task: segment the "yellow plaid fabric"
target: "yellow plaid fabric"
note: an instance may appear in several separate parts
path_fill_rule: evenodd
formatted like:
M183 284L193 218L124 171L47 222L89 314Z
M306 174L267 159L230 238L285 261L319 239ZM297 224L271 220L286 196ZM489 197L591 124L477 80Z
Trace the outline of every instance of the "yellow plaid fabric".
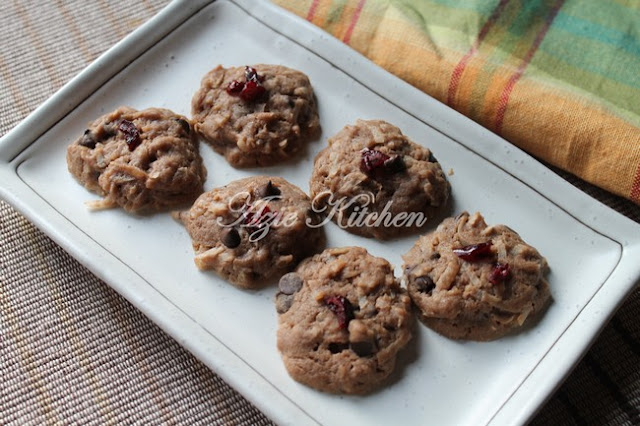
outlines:
M278 4L322 28L386 69L442 102L450 106L535 156L614 193L640 204L640 0L589 1L563 0L273 0Z

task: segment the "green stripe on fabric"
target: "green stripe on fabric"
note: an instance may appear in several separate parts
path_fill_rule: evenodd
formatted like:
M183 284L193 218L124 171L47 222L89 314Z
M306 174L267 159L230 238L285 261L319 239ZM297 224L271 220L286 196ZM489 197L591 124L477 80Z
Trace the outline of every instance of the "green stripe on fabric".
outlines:
M530 31L533 26L537 26L542 22L552 6L552 2L543 0L529 0L520 4L518 13L516 17L512 22L508 29L510 33L518 37L524 36Z
M601 26L619 30L624 32L633 31L634 26L636 28L635 33L638 34L637 28L640 24L640 8L636 7L627 7L621 4L605 0L590 0L586 1L580 0L569 0L563 8L562 12L577 18L588 21ZM640 1L634 0L636 4L640 4Z
M604 27L596 23L563 13L560 13L556 19L554 27L581 37L597 41L608 44L615 48L640 57L640 39L627 32L617 29ZM638 28L637 31L640 31L640 19L637 24Z
M588 40L559 29L554 29L548 33L540 49L551 56L561 59L570 66L587 71L635 88L640 89L640 57L612 49L606 44L593 40ZM538 61L536 67L545 68L545 63ZM554 63L548 71L552 72L558 63ZM568 74L567 79L572 82L575 79ZM562 71L555 69L558 73Z
M525 73L527 77L543 81L553 86L559 86L592 100L596 103L605 102L611 110L628 121L636 125L640 125L640 91L601 76L593 74L580 68L569 65L560 58L549 55L543 51L538 51L535 59ZM539 67L540 63L544 63L545 67Z
M450 34L458 33L457 37L450 39L440 39L439 47L449 48L454 50L465 51L471 46L482 26L491 13L500 0L485 1L476 9L465 7L466 3L475 3L473 2L453 1L454 5L448 4L452 1L416 0L389 0L390 4L402 13L411 22L427 34L431 32L433 27L445 27L453 30Z
M531 48L536 36L544 24L544 19L551 7L549 1L537 0L523 5L518 2L511 2L497 23L491 34L480 49L480 55L486 60L483 64L482 71L478 74L472 90L470 107L468 113L473 117L480 119L480 115L485 107L485 98L487 91L491 89L493 82L492 80L496 73L509 74L516 71Z
M637 0L612 0L612 2L631 9L635 9L640 10L640 2Z
M458 0L432 0L432 3L439 4L448 8L473 11L481 15L489 16L495 8L499 1L480 1ZM415 3L419 3L422 1L418 0Z
M468 114L478 121L482 119L482 112L485 106L485 97L488 90L496 73L515 70L520 62L519 56L523 56L529 46L529 44L518 46L522 39L508 31L514 21L518 19L521 11L519 4L515 2L508 5L506 9L496 24L496 26L480 48L480 52L479 56L483 56L484 62L481 71L477 74L476 79L473 84L471 95L471 101L469 104ZM513 52L520 47L524 51L519 55L514 57Z
M340 19L345 7L347 0L334 0L328 13L327 18L327 24L325 30L330 32L335 25Z
M488 59L492 63L508 65L509 61L518 64L528 51L541 25L544 25L544 18L547 14L550 7L546 5L544 0L536 0L528 2L524 5L515 2L510 5L494 31L493 37L488 37L487 43L494 43L497 48Z
M526 75L589 97L596 101L599 96L609 107L631 122L638 123L640 111L640 6L639 0L594 1L566 0L531 63ZM475 116L482 105L482 99L494 74L513 67L528 50L527 40L533 37L554 1L544 0L517 1L513 0L480 46L479 55L485 59L482 72L478 75L471 93L470 115ZM387 0L434 41L437 46L464 53L471 47L480 29L499 1L435 0Z

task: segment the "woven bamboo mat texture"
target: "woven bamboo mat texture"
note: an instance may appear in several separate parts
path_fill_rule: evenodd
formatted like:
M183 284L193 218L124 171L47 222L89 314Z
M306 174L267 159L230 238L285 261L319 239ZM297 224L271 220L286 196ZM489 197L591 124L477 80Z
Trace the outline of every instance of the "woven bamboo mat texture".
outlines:
M271 421L104 283L95 277L5 202L0 201L0 424L201 424L268 425ZM149 0L130 2L99 0L18 1L7 0L0 3L0 134L5 134L95 58L151 17L167 4L168 0ZM533 420L533 424L558 424L629 425L640 422L640 292L636 291L624 304L580 364ZM640 209L636 205L583 182L559 170L554 170L574 185L640 223Z

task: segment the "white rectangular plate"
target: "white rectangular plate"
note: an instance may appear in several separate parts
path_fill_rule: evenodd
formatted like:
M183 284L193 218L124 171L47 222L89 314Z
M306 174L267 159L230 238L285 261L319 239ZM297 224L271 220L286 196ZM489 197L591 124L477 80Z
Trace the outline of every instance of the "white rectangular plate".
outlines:
M569 371L640 276L640 226L582 194L521 151L381 69L320 30L264 1L234 0L211 2L176 1L89 67L0 142L1 195L259 407L280 424L518 424L526 421ZM81 134L90 120L123 104L136 108L165 107L189 116L190 100L204 74L216 65L237 66L262 62L281 64L304 71L310 78L317 94L323 132L321 140L312 143L305 156L293 164L263 169L235 170L203 143L201 149L209 174L206 190L252 174L280 175L307 191L314 156L338 130L360 118L382 118L400 127L410 138L431 148L450 177L454 214L464 210L482 212L489 223L506 223L548 258L553 303L536 327L491 343L457 342L441 337L418 323L416 338L402 356L392 384L367 397L331 396L295 383L285 372L275 345L277 319L273 304L274 288L251 292L239 290L211 274L198 271L194 266L190 241L184 229L166 214L138 217L118 209L91 213L83 202L95 198L66 172L65 147ZM393 262L398 273L402 255L414 244L416 236L386 243L355 237L330 224L327 228L329 246L358 245Z

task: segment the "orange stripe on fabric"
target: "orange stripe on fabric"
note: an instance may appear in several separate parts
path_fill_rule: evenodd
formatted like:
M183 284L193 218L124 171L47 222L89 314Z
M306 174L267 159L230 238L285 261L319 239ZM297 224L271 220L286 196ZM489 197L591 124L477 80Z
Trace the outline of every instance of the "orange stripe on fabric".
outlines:
M496 133L499 135L501 134L504 117L509 100L510 95L516 83L520 79L528 65L531 61L536 52L563 4L565 0L558 0L547 17L544 24L538 33L533 43L515 72L508 80L499 99L494 128Z
M468 63L477 52L480 45L486 37L490 30L498 20L510 0L500 0L499 4L495 8L490 16L481 29L476 39L471 48L462 58L453 70L448 91L447 102L451 107L462 75Z
M317 9L318 3L319 5L320 0L313 0L310 6L309 10L307 14L306 20L310 22L312 22L313 18L315 15Z
M350 40L355 26L360 16L362 10L366 1L367 0L360 0L352 17L351 23L350 24L343 39L343 42L348 44Z
M464 72L464 79L460 80L454 99L456 102L455 107L457 111L477 121L482 119L481 111L484 104L485 89L489 84L494 73L497 67L495 63L490 62L491 54L496 48L495 44L489 45L484 44L482 54L474 56L467 66Z
M636 202L640 202L640 164L639 164L631 190L629 196L630 199Z

